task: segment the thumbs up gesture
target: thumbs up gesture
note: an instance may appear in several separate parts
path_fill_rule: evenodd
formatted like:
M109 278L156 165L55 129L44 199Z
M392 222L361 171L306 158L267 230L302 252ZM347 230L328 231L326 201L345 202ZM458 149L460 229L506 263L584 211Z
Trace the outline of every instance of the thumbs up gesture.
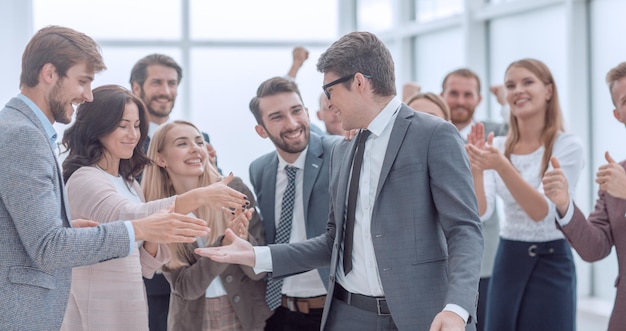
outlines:
M569 205L570 199L568 188L568 182L557 158L553 156L550 160L552 167L552 169L545 172L542 181L544 193L555 205L560 215L563 216L567 211Z
M605 154L605 158L609 164L607 164L600 166L596 175L596 181L599 185L599 189L606 192L610 195L622 199L626 199L626 170L619 164L613 160L608 151Z

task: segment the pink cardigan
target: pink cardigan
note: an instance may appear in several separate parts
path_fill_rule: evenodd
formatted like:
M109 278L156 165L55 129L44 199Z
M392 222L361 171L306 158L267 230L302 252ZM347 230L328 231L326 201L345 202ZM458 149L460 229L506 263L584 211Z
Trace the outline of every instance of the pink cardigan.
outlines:
M117 330L148 330L148 317L146 296L142 276L151 278L155 271L170 260L171 254L167 245L160 245L154 258L138 243L139 248L133 249L130 255L124 258L106 261L90 266L73 268L69 303L64 318L62 330L104 329ZM177 198L173 197L144 203L129 200L118 192L109 174L95 167L82 167L72 174L66 186L72 219L91 219L102 223L120 220L130 220L147 216L172 205ZM135 181L131 186L141 202L145 201L140 185Z

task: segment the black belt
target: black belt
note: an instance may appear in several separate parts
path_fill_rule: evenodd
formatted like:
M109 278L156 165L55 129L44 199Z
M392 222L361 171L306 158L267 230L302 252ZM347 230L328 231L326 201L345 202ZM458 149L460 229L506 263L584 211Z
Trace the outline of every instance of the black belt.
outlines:
M342 287L338 284L335 284L334 297L344 302L349 305L353 306L360 309L376 313L379 315L391 315L385 297L374 297L357 294L349 292Z

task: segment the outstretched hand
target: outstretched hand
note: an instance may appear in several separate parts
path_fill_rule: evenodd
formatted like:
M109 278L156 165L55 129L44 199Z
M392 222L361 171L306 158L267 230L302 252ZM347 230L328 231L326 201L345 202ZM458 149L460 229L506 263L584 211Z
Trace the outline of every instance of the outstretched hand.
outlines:
M160 211L144 218L131 221L135 234L135 239L157 243L190 243L195 241L196 237L208 235L210 230L204 220L173 212L173 205L171 207Z
M194 253L208 258L214 261L222 263L237 264L253 267L256 259L253 247L249 242L239 237L228 227L225 231L224 241L225 240L231 243L224 246L200 248L195 249Z
M599 189L606 192L611 196L622 199L626 199L626 172L624 168L611 157L608 151L605 154L605 159L607 160L608 164L600 166L596 175L596 181L599 185Z
M211 208L218 210L224 207L231 209L235 209L245 207L249 205L246 195L228 186L229 183L233 180L234 176L232 171L228 176L223 178L223 180L202 188L204 190L203 195L206 200L206 204Z
M568 182L557 158L552 156L550 160L553 169L546 171L542 179L544 193L555 205L560 215L562 216L566 214L570 199L568 186Z

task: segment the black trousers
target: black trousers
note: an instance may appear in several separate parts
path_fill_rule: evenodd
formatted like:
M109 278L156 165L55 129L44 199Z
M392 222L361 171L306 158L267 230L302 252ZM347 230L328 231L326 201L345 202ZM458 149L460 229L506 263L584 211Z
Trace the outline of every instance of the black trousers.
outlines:
M297 312L293 312L281 306L276 309L274 313L266 322L265 331L319 331L321 323L323 309L311 309L308 314Z

